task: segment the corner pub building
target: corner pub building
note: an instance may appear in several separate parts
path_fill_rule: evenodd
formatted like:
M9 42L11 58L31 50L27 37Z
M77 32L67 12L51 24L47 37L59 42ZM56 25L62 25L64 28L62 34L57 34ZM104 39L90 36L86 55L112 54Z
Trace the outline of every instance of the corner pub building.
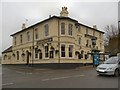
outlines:
M94 49L101 51L99 52L104 52L104 45L103 34L105 33L97 29L96 25L95 25L92 27L90 27L80 23L76 20L69 17L68 18L68 14L67 7L62 7L62 11L60 12L60 16L49 16L49 18L42 21L31 26L27 27L25 26L25 22L22 26L22 30L19 31L11 35L13 38L13 45L11 46L7 49L2 52L2 64L31 64L50 63L91 63L93 62L92 57L93 56L88 53L91 53L93 48L91 38L94 37L96 38L96 47L95 45Z

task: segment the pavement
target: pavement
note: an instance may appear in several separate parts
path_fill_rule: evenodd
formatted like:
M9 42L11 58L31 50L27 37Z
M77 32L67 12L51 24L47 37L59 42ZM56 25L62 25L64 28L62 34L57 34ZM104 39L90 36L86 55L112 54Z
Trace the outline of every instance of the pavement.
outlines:
M78 67L74 69L47 69L31 67L11 66L3 66L3 78L2 76L3 81L2 84L3 88L118 88L118 78L113 76L98 76L95 69L97 67L89 66Z

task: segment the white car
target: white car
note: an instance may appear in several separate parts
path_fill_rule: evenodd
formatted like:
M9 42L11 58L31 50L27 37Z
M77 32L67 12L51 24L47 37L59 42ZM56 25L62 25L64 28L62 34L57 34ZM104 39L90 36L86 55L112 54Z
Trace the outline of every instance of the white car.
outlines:
M99 65L98 67L97 65L97 69L96 69L98 74L101 75L112 75L119 76L120 74L120 60L118 60L118 57L112 57L110 58L104 62L104 63Z

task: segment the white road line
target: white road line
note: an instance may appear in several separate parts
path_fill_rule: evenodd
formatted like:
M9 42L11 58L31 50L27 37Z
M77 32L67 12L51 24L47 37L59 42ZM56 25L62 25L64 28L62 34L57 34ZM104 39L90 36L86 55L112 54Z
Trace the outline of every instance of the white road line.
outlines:
M2 86L9 85L15 84L13 83L4 83L6 84L2 84Z
M47 81L51 79L49 79L44 79L41 81Z
M84 76L86 75L75 75L73 76L61 77L54 78L46 79L41 80L44 81L55 80L62 79L74 77L79 77Z

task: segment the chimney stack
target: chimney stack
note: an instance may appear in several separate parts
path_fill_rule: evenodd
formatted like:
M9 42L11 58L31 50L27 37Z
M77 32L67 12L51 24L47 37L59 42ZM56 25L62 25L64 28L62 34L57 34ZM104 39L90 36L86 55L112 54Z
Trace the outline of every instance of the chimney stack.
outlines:
M49 18L51 18L51 15L49 15Z
M62 7L62 11L60 12L60 16L63 17L68 17L68 14L67 7Z
M22 30L26 28L26 26L24 22L22 25Z
M97 29L97 25L93 25L93 28L96 29Z

